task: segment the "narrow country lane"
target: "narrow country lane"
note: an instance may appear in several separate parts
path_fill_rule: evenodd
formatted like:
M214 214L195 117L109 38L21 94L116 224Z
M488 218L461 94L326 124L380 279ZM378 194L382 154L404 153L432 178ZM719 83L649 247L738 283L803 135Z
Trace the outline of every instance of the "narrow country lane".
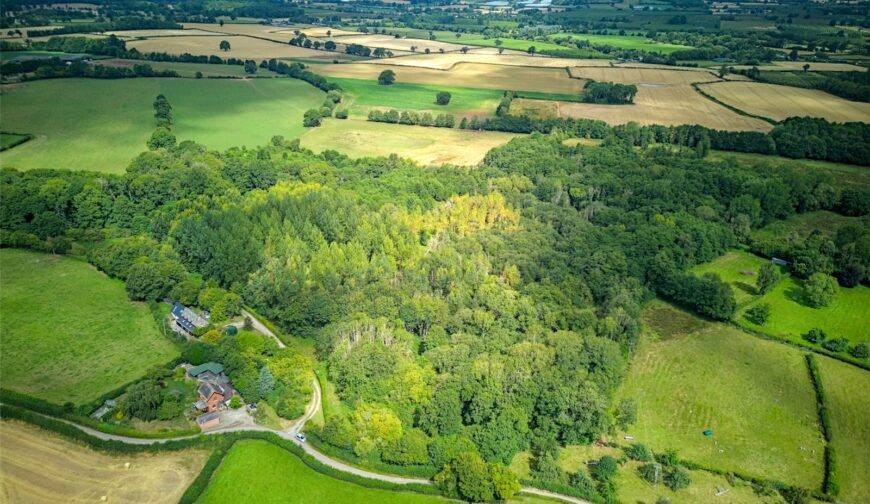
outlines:
M275 430L259 426L243 426L212 430L202 434L169 438L138 438L105 433L64 419L41 415L70 425L98 439L116 441L129 444L140 445L160 444L165 442L192 438L202 435L209 435L245 431L271 432L302 447L305 452L321 463L339 471L370 479L383 481L401 485L406 484L414 484L433 485L431 480L420 478L411 478L379 473L355 467L339 460L330 457L320 452L309 443L299 441L295 436L316 413L321 407L322 394L319 381L314 378L313 383L313 397L304 415L289 428L284 430ZM521 487L521 493L556 499L573 504L593 504L587 501L569 496L539 489L532 487Z

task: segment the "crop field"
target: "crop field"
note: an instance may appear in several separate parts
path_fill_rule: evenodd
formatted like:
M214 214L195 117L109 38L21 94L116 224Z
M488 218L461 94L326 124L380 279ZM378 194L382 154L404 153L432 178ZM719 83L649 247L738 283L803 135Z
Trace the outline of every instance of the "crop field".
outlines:
M810 62L810 71L867 71L866 67L844 63ZM760 65L756 67L763 71L788 71L803 70L803 65L807 63L801 61L778 61L768 65ZM734 69L749 69L753 67L746 65L735 65Z
M474 63L528 67L563 68L563 69L575 66L599 66L610 67L610 63L606 60L586 60L563 58L554 58L521 54L501 54L485 52L475 52L473 50L466 54L458 53L436 54L418 54L386 59L366 60L366 64L397 65L447 70L459 63Z
M0 252L0 272L4 278L0 299L3 357L0 373L4 387L61 404L68 401L78 404L90 400L142 376L153 366L164 364L178 355L178 351L168 338L161 334L147 306L128 301L123 282L109 278L84 262L63 257L3 248Z
M650 68L616 67L570 67L571 77L601 81L607 81L630 84L668 86L675 85L686 85L699 82L708 82L719 79L711 73L706 71L692 70L687 71Z
M388 86L379 85L375 80L367 80L338 78L331 80L341 85L346 94L351 95L350 110L353 115L365 116L373 108L382 109L395 108L399 110L408 110L429 111L433 113L450 113L458 115L493 115L496 108L503 94L501 90L477 89L469 87L454 87L417 84L398 83ZM441 106L435 104L436 94L441 91L451 92L451 99L449 105ZM397 80L402 76L397 73Z
M254 59L258 60L273 58L305 58L332 61L333 59L344 60L350 59L345 54L304 48L282 43L245 36L231 35L216 35L214 36L188 36L156 37L139 40L132 40L127 42L127 49L134 48L143 53L154 52L163 52L171 54L215 55L225 58ZM218 44L224 40L228 41L232 48L228 51L221 51Z
M819 117L836 122L846 122L855 121L870 122L870 104L849 101L818 90L751 82L723 82L712 84L701 84L703 90L721 101L751 114L782 120L788 117L801 116Z
M118 173L123 172L131 159L146 148L146 142L155 127L152 104L155 96L163 93L173 106L174 132L180 140L195 140L215 149L246 145L260 145L276 134L292 137L302 132L302 116L305 110L321 105L323 93L305 82L293 79L137 79L111 80L75 79L44 80L14 86L3 94L2 130L26 132L35 135L34 139L2 154L2 165L21 169L50 168L86 169Z
M612 125L623 124L633 121L642 125L653 124L673 125L688 124L697 124L715 129L737 131L768 131L773 128L769 123L755 118L740 115L704 97L689 86L649 87L640 86L633 105L610 105L564 102L559 102L554 113L562 117L588 118L602 120ZM538 104L545 107L553 107L549 104ZM535 103L520 106L533 107Z
M746 304L759 294L756 287L756 279L759 268L768 261L755 255L741 251L731 251L710 262L699 265L690 271L699 276L709 272L718 274L722 280L730 285L739 306Z
M813 328L821 328L827 333L828 339L845 338L854 343L863 341L870 343L870 334L867 330L867 310L870 305L870 287L862 285L852 288L841 288L833 301L828 307L812 308L806 302L802 280L790 277L784 279L770 292L746 307L748 308L758 303L770 303L770 316L764 326L759 326L749 321L740 313L734 318L738 323L754 330L804 344L808 344L800 336Z
M333 149L352 157L387 156L393 153L403 157L407 157L425 165L447 163L459 165L474 165L480 162L488 151L507 142L518 135L496 132L473 132L465 130L446 128L438 128L378 123L352 119L347 120L327 119L321 127L310 129L301 136L301 145L317 152L329 149Z
M412 51L412 46L416 48L416 52L422 53L427 49L433 52L438 52L442 49L447 52L459 51L463 46L449 43L429 40L396 38L388 35L367 35L357 35L333 36L332 40L337 43L348 44L358 44L373 48L379 47L395 51Z
M870 187L870 171L861 166L815 160L795 160L779 156L747 153L719 151L711 151L708 155L708 159L721 160L733 159L739 163L752 166L758 169L768 169L772 167L785 166L802 172L822 171L830 174L836 183L841 186L864 187Z
M867 463L867 455L870 451L870 424L867 420L870 416L870 403L867 399L867 391L870 387L870 372L842 362L819 356L817 360L820 369L821 379L827 397L832 425L833 445L837 454L837 476L836 480L840 487L840 499L848 503L865 502L870 494L870 467Z
M558 33L550 36L551 39L564 38L570 38L574 40L584 40L588 41L593 45L606 45L624 49L632 49L650 52L659 52L665 54L669 54L679 50L687 49L690 47L675 44L663 43L657 42L646 37L626 35L607 35L585 34Z
M461 33L458 39L455 34L442 32L435 32L436 39L441 41L452 42L457 44L483 46L488 47L498 47L496 43L496 38L485 38L479 34L473 33ZM537 51L546 50L566 50L566 47L550 42L534 41L499 37L498 39L502 41L501 48L523 51L527 51L530 47L534 46Z
M457 63L449 69L443 70L424 68L411 68L399 65L382 65L358 64L326 65L315 69L316 73L330 77L342 77L375 80L384 69L393 69L398 83L406 82L444 86L489 89L502 91L509 90L579 95L585 84L584 80L570 78L564 69L556 68L528 67L475 63Z
M131 30L113 31L105 32L106 35L114 35L120 38L128 39L143 38L171 37L182 36L219 36L219 34L209 31L194 29L147 29L145 30Z
M0 469L0 500L12 503L48 503L53 502L76 503L99 503L104 495L108 502L176 503L205 463L207 452L202 450L175 451L149 455L132 455L114 456L95 451L54 434L26 424L6 420L0 423Z
M839 228L848 225L863 227L870 227L870 216L858 217L850 217L828 211L815 211L806 213L793 215L787 219L775 221L751 233L751 239L756 240L762 239L783 240L790 236L794 236L800 239L804 239L815 230L829 236L834 236Z
M649 331L635 356L618 396L635 399L638 406L638 422L628 429L628 433L655 450L676 449L681 457L720 469L737 471L809 487L821 485L823 468L822 457L823 442L817 421L815 397L802 352L787 346L752 336L727 325L705 322L657 300L648 306L645 315ZM685 334L684 324L674 324L673 319L694 319L692 332ZM703 435L704 429L712 429L713 435L709 437Z
M328 477L312 470L294 455L275 445L266 442L245 440L234 444L214 476L198 503L205 504L255 502L261 504L285 504L323 502L387 502L399 504L415 504L449 502L439 497L418 494L366 488Z

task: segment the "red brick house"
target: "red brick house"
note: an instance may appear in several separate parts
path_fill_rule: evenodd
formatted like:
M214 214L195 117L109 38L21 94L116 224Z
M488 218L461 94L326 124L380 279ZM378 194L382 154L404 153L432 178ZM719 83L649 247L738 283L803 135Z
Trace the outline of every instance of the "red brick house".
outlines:
M198 389L200 399L195 406L202 411L212 412L224 409L232 396L236 394L235 390L228 384L215 383L211 382L202 382Z

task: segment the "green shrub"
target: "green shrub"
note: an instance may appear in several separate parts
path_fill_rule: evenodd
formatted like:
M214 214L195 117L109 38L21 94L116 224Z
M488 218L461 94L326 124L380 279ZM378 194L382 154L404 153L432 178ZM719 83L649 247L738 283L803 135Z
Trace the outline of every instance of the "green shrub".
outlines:
M653 460L653 455L651 450L642 443L634 443L625 448L625 452L628 457L633 460L644 462L649 462Z
M691 477L688 471L684 468L680 466L676 466L667 471L664 477L664 482L671 490L676 491L686 488L691 484Z
M844 338L839 338L835 339L829 340L822 344L823 348L832 352L843 352L847 350L849 345L849 341Z
M856 358L863 359L870 357L870 345L864 342L861 342L849 348L849 354Z
M812 343L819 344L823 343L827 337L825 331L819 328L811 328L808 332L803 334L802 337L805 340Z
M746 319L757 325L764 325L769 318L770 314L770 304L766 303L760 303L747 310L745 314Z
M348 111L345 109L340 109L335 112L335 117L338 119L347 119L348 117Z

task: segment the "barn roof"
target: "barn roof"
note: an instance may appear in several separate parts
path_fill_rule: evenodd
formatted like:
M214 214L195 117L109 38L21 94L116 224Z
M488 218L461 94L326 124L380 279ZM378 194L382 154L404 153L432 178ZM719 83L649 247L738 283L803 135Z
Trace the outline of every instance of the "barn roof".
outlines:
M214 375L218 375L224 371L224 368L222 364L213 361L211 362L207 362L198 366L195 366L188 369L188 374L195 377L200 375L207 371L211 371Z

